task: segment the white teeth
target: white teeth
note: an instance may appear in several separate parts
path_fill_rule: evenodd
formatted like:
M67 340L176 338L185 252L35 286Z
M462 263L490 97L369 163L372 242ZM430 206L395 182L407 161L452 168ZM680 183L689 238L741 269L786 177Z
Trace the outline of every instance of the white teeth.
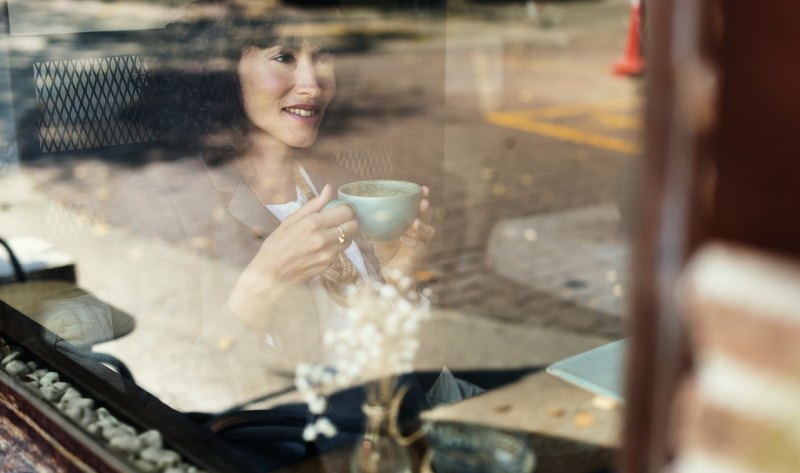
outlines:
M311 110L307 110L292 108L287 108L287 111L293 114L298 115L304 117L309 117L315 114L315 112Z

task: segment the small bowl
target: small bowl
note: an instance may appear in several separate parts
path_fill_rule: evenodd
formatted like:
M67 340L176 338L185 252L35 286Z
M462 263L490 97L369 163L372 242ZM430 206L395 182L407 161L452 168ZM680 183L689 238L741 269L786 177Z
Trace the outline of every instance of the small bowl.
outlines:
M431 449L430 464L436 473L531 473L536 465L536 459L527 439L524 435L515 434L479 425L453 422L435 422L430 425L427 437Z

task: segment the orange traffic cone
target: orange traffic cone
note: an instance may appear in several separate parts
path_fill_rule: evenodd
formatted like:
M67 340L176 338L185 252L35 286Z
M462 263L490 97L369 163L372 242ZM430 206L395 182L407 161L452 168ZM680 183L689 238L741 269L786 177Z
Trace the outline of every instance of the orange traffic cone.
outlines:
M623 58L612 65L612 70L614 74L619 75L632 76L639 75L644 71L645 65L644 60L641 54L640 36L641 14L641 9L639 0L631 0L631 9L628 36L625 54Z

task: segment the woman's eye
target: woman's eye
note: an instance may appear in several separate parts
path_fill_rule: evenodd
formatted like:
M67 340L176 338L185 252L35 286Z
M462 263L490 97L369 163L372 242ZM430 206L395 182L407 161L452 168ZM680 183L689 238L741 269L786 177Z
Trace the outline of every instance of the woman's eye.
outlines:
M274 59L274 60L281 63L291 64L291 63L295 62L295 58L293 54L289 53L280 53L272 58Z

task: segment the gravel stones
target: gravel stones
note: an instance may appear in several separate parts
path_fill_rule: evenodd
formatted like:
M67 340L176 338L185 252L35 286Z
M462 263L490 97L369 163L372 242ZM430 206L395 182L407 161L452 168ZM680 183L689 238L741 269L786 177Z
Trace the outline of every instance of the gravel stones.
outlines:
M152 429L139 434L136 428L119 420L104 407L96 407L93 399L83 396L80 391L65 381L61 381L58 373L39 367L35 361L23 361L24 351L20 348L9 345L0 337L0 369L18 380L35 394L52 405L66 417L74 422L90 434L108 446L110 450L128 461L140 471L146 473L203 473L195 467L183 462L179 453L164 447L160 432Z

